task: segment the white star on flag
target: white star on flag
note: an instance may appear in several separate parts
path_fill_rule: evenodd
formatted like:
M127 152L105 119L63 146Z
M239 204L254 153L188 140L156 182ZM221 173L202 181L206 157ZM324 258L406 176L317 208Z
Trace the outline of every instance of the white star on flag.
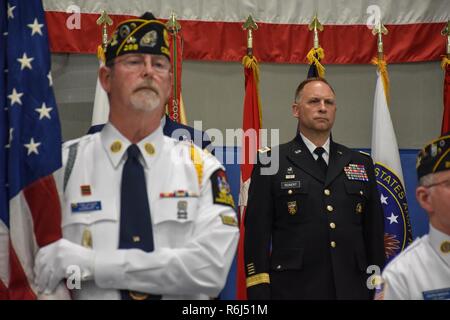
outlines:
M23 54L22 58L18 58L17 61L19 61L21 64L21 70L22 70L26 68L32 69L31 62L32 61L35 59L31 57L29 59L26 54L27 53L23 53Z
M49 71L49 74L48 72L47 77L49 81L49 86L52 87L53 83L51 71Z
M385 197L382 193L381 195L381 199L380 199L382 204L388 205L387 201L388 197Z
M46 117L46 118L51 119L50 112L53 108L47 108L45 102L43 102L41 108L36 108L35 111L39 113L39 120L41 120Z
M38 150L37 148L42 144L39 142L35 142L33 137L31 139L29 144L24 144L28 151L27 155L29 156L32 153L39 154Z
M31 24L26 25L32 29L32 32L31 36L32 36L37 33L42 36L43 36L41 28L45 25L42 24L39 24L37 18L35 18L33 23Z
M18 93L14 87L12 92L8 97L11 101L11 106L12 106L16 103L22 105L21 97L23 96L23 93Z
M11 6L8 2L7 4L8 10L7 8L8 14L8 18L9 18L13 19L14 17L13 11L16 7L17 6L12 6L11 8Z
M397 218L399 217L395 215L394 216L393 212L391 212L391 216L386 218L390 221L390 224L395 223L399 224L398 223Z

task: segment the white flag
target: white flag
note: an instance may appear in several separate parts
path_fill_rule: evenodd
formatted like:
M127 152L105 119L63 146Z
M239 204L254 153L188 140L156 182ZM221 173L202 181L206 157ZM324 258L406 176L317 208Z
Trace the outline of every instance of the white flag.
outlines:
M380 199L384 213L384 240L386 260L387 263L408 246L412 240L412 234L409 219L408 207L404 185L404 180L402 171L399 151L396 137L389 110L387 97L389 90L388 77L385 61L379 62L380 69L377 73L377 80L374 103L372 135L372 157L375 163L375 173Z
M97 78L96 89L94 102L92 118L91 129L98 125L104 125L108 121L109 113L109 102L107 94L101 85L98 76ZM104 64L100 61L100 67Z
M372 142L371 147L372 153L372 157L375 163L379 162L388 167L397 175L403 186L404 182L399 153L397 141L391 118L381 75L379 71L377 71L377 80L374 103L372 137Z

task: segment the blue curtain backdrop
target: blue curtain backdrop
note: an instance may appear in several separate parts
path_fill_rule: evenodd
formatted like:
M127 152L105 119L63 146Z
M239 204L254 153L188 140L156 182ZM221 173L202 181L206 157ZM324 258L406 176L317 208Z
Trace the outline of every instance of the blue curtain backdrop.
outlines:
M415 197L415 189L417 185L417 178L415 166L416 164L416 156L419 150L413 149L401 149L400 154L409 209L409 215L414 239L423 235L428 232L428 218L426 213L418 204ZM238 204L240 183L240 165L237 163L240 158L240 148L234 147L215 147L215 156L223 163L224 163L235 203ZM236 298L236 258L229 273L226 285L219 298L226 300L231 300ZM357 149L365 152L370 153L370 149Z

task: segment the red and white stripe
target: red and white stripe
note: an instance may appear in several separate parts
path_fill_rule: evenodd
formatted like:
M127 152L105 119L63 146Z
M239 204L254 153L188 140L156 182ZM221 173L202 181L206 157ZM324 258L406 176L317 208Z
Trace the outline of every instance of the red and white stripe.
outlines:
M10 201L10 218L9 241L5 241L9 244L9 270L1 270L2 280L1 286L8 287L8 295L2 298L8 298L12 300L33 299L41 298L46 299L65 299L69 297L67 291L60 287L53 295L38 295L33 283L34 279L33 266L34 268L34 258L39 248L57 240L62 237L61 228L61 208L55 182L53 176L47 176L36 181L25 188ZM1 226L3 237L8 231L4 224ZM5 253L4 248L1 248L1 255Z
M320 42L326 53L324 64L369 63L376 53L376 40L366 23L373 21L369 10L374 1L364 0L285 0L281 1L261 0L230 1L214 0L189 0L177 1L157 0L153 1L137 0L132 2L120 0L109 0L102 3L94 1L52 0L44 0L52 52L85 53L96 53L98 45L101 41L101 28L95 23L101 11L106 10L111 16L115 25L122 20L141 15L144 11L151 11L160 19L168 19L172 12L176 13L182 26L185 43L183 55L185 59L204 60L240 61L246 50L246 34L242 29L242 24L250 13L260 27L254 34L254 54L259 57L260 61L282 63L306 63L305 57L312 45L312 32L308 30L308 26L315 12L326 29L320 33ZM390 32L384 38L384 48L388 62L410 62L440 60L445 50L445 38L440 33L450 16L448 0L380 0L375 3L380 9L382 21ZM80 12L80 29L69 29L66 24L78 16L72 14L74 10Z

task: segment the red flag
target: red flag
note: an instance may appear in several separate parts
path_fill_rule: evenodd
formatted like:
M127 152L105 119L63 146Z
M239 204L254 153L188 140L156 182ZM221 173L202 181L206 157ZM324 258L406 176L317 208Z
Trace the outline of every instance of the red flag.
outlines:
M261 114L261 105L258 88L259 78L259 69L257 59L248 55L243 58L243 62L245 74L245 91L243 121L243 127L244 135L241 154L242 159L241 170L241 184L239 204L240 214L240 238L238 246L237 267L237 294L236 299L243 300L247 299L246 290L246 279L244 261L244 236L245 230L244 225L245 211L247 203L248 189L255 159L260 140L259 133L262 125Z
M442 66L445 71L444 85L443 92L443 97L444 107L442 123L441 132L443 134L449 131L450 131L450 61L448 58L444 58L443 63L442 61Z

